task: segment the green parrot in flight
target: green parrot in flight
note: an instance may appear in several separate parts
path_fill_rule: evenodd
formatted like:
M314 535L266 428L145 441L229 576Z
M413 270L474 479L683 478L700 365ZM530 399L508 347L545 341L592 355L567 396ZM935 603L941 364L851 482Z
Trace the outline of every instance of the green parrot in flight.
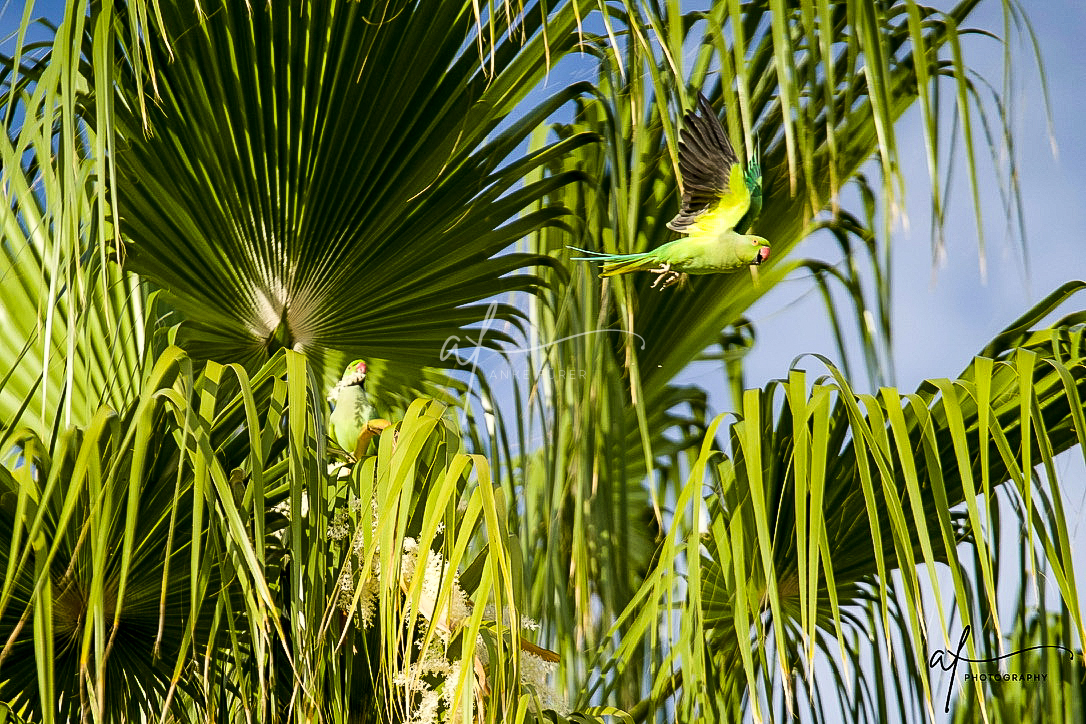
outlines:
M335 405L329 419L330 434L340 447L358 459L365 450L372 438L381 433L391 423L375 416L375 408L369 399L364 387L367 371L367 364L362 360L355 360L348 365L339 381L328 394L328 400Z
M601 277L648 270L658 275L652 286L662 289L684 280L686 276L725 272L763 263L770 255L769 242L761 236L741 233L750 228L762 207L762 175L757 153L753 154L744 171L724 130L705 96L699 93L697 111L690 111L685 115L679 143L679 168L683 184L681 211L666 226L687 235L647 252L632 254L609 254L572 248L590 256L573 258L574 261L603 261Z

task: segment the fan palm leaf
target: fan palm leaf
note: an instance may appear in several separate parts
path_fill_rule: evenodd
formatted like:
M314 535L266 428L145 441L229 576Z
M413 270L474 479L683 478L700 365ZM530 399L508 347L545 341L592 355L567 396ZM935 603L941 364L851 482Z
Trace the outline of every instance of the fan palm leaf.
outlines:
M196 9L173 5L162 8L164 40L155 43L158 98L144 117L139 113L135 68L125 74L116 105L118 198L129 268L162 287L185 321L181 340L196 354L210 358L259 362L280 346L319 355L326 349L350 350L353 355L392 359L406 365L437 364L442 342L484 316L481 301L503 291L534 289L539 278L527 269L551 261L531 254L498 255L532 228L563 223L564 209L551 206L521 213L548 193L577 177L567 172L527 186L518 182L534 167L593 139L586 133L507 164L528 133L579 90L571 87L515 121L508 114L547 71L547 57L558 57L574 46L574 13L568 5L551 14L542 3L525 6L519 24L497 9L478 27L474 3L280 3L254 8L231 2ZM514 320L516 310L500 303L496 316Z

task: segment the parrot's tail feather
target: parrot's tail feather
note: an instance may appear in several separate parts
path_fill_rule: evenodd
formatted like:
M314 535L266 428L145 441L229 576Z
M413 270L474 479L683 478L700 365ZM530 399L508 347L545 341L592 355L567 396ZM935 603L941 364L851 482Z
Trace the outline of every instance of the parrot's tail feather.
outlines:
M571 257L571 261L598 261L607 264L620 262L637 261L641 260L649 256L651 252L628 254L611 254L589 250L568 246L568 248L581 253L590 255L586 257Z
M638 271L648 271L659 266L660 262L647 254L632 255L628 258L613 258L604 263L600 275L602 277L606 277Z

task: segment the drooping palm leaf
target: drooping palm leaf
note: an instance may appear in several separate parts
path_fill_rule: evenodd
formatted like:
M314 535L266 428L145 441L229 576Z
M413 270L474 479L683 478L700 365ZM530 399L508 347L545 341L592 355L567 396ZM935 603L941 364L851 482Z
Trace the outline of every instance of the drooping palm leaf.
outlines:
M101 401L120 408L137 396L148 353L164 346L155 340L153 324L161 313L145 284L121 269L113 258L99 253L100 235L110 235L98 222L98 196L92 145L82 135L66 144L51 119L58 110L49 90L63 71L60 65L45 62L23 65L19 73L10 72L0 99L0 110L23 120L16 133L0 135L0 180L7 202L0 211L0 321L6 332L0 336L0 426L9 431L17 424L31 425L43 440L48 440L55 427L87 426Z
M828 205L840 187L878 148L892 149L893 138L876 133L875 114L892 120L919 97L912 49L926 48L925 63L937 66L938 50L951 31L938 14L910 7L927 20L920 26L909 25L906 15L881 5L876 15L855 18L842 3L820 3L817 18L801 3L761 4L720 3L705 13L682 14L672 3L660 9L639 6L613 18L625 25L621 53L607 36L587 45L601 58L598 99L581 102L572 124L555 128L560 139L591 130L605 139L603 147L584 146L549 172L571 168L585 173L594 183L562 187L553 196L584 219L571 242L564 231L548 230L533 238L530 248L564 258L566 245L617 253L645 251L673 238L665 225L678 208L673 98L702 87L716 99L730 133L749 153L756 135L763 141L767 199L754 231L770 237L777 261L814 228L813 215ZM547 584L539 585L537 604L590 640L608 631L604 621L628 600L647 560L646 555L692 459L690 444L705 436L705 389L674 384L674 379L786 274L788 263L763 268L756 283L746 273L697 278L688 290L652 291L649 278L596 281L594 268L578 263L565 275L547 272L554 289L533 310L529 377L520 390L516 411L533 410L530 423L517 428L555 438L541 456L523 457L509 482L520 480L529 503L524 529L537 548L538 579L569 586L569 595L553 597ZM864 69L860 45L878 39L887 52L869 62L888 64L892 71ZM568 539L552 534L545 545L530 531L551 530L559 521L578 532ZM576 614L599 599L605 615L585 622ZM795 197L789 193L788 153L798 153ZM797 121L780 109L788 96L802 107ZM952 18L965 18L975 4L957 6ZM637 39L655 33L661 49ZM558 567L544 551L557 545ZM826 39L811 49L802 37ZM719 82L709 71L719 63ZM651 470L647 492L641 480ZM800 84L786 94L784 84Z
M1074 721L1086 711L1086 692L1079 671L1082 659L1074 653L1079 646L1071 610L1064 604L1051 608L1046 558L1030 547L1036 542L1028 536L1016 534L1019 521L1024 517L1023 501L1012 493L1001 497L1010 504L999 507L1012 513L1005 522L997 509L992 522L991 540L1001 542L1003 554L1012 562L1011 572L1037 570L1021 587L1011 609L1002 611L999 617L1007 631L997 631L991 626L969 633L982 657L1016 652L1006 660L1005 673L1018 678L1009 680L990 678L979 686L963 683L965 664L959 664L956 671L940 673L947 697L938 702L937 711L950 712L952 722L977 721L984 712L990 721L1000 723L1060 720ZM1063 512L1046 490L1038 486L1033 491L1034 500L1045 521L1056 520ZM981 620L987 613L987 602L981 597L974 620ZM981 673L996 674L992 667L980 666Z
M21 431L3 449L3 483L4 577L0 614L5 643L0 655L0 697L28 707L35 717L78 717L80 713L128 719L159 704L169 690L173 668L190 659L193 644L201 653L213 646L215 596L222 595L223 571L207 554L209 528L201 514L203 491L194 485L185 444L194 440L179 409L172 409L168 392L179 376L177 354L166 354L144 381L147 389L138 404L120 414L102 406L86 428L65 428L52 446L31 432ZM107 681L140 680L140 686L105 689ZM189 546L180 542L191 535Z
M279 351L251 379L239 365L206 364L195 377L193 360L170 346L149 372L136 404L119 414L102 406L87 429L69 428L51 451L32 432L19 432L0 457L0 530L5 538L0 596L0 698L47 722L56 702L64 702L58 716L133 720L166 716L202 720L231 710L266 721L306 720L353 721L360 715L395 721L414 717L422 703L404 694L402 678L411 675L415 643L443 636L463 665L447 684L450 701L474 701L481 721L532 721L532 697L540 693L523 684L516 666L523 592L501 500L489 480L486 459L461 453L457 429L446 405L417 400L381 439L378 454L357 462L350 476L330 475L319 389L301 354ZM476 600L469 619L439 631L438 611L455 594L452 571L461 571L464 590ZM439 551L450 568L435 577L400 573L408 541L423 551ZM346 541L330 537L344 519L354 521ZM366 628L354 615L363 604L375 608ZM491 652L474 666L479 639ZM404 617L408 608L426 616ZM344 603L344 579L351 590Z
M1061 508L1032 506L1032 467L1043 464L1051 490L1044 499L1060 499L1051 456L1086 442L1082 403L1086 380L1083 314L1077 311L1049 327L1026 329L1086 286L1080 282L1062 287L1002 335L955 380L931 380L909 396L886 387L876 396L854 394L838 371L811 383L800 370L762 390L747 390L735 421L714 420L688 482L676 503L676 520L659 553L659 562L626 621L631 627L616 660L647 636L644 624L657 619L676 601L683 627L667 644L670 665L656 678L657 690L669 696L681 682L680 707L687 718L722 709L730 719L758 707L747 694L785 690L791 707L809 680L815 658L847 660L845 635L872 623L885 632L894 665L906 667L914 687L907 691L919 708L932 708L926 650L950 646L951 609L940 592L936 564L949 567L962 625L999 630L994 571L997 553L989 536L988 505L999 485L1012 485L1024 502L1022 516L1067 609L1066 625L1083 635L1083 620L1074 579L1067 523ZM967 575L958 545L965 542L978 563ZM722 462L715 441L718 428L731 442ZM671 562L682 554L689 570L679 575ZM973 601L989 614L987 619L973 618Z

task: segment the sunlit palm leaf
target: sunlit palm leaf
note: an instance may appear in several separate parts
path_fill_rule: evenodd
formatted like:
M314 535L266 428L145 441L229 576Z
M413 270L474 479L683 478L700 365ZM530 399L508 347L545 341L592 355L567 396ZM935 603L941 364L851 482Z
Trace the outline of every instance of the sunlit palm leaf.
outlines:
M1077 643L1072 615L1067 606L1039 608L1036 601L1047 601L1049 590L1046 561L1031 549L1029 536L1015 535L1015 529L1024 512L1021 500L1011 496L1003 496L1011 502L1010 530L1001 530L1002 517L993 515L992 540L1010 540L1014 553L1004 546L1003 555L1014 562L1012 570L1029 571L1040 565L1039 572L1022 586L1012 609L1003 611L1000 618L1011 630L1003 632L987 627L969 633L982 656L992 656L999 652L1019 652L1007 660L1006 673L1020 676L1018 687L1009 687L1000 679L977 686L962 683L964 663L949 675L943 674L944 684L949 690L941 703L943 712L949 709L953 722L977 722L983 710L991 722L1006 723L1015 722L1074 721L1086 712L1086 691L1078 671L1080 660L1075 654ZM1042 487L1032 491L1047 522L1062 516L1054 502ZM986 605L977 605L976 621L986 614ZM989 668L980 667L982 673L996 673Z
M567 172L526 187L518 183L533 166L593 139L584 135L503 168L528 133L576 91L571 89L512 123L505 119L547 70L547 52L555 58L573 47L574 12L565 6L542 23L546 5L530 4L513 27L506 12L495 11L478 30L472 2L438 4L325 2L306 4L276 2L251 9L241 3L163 8L164 26L174 57L169 63L160 43L157 85L162 96L149 111L150 130L145 134L130 73L120 92L117 126L121 137L117 158L120 212L130 267L162 286L186 320L183 338L188 349L208 358L260 361L280 345L316 354L331 348L412 364L434 363L444 340L485 315L480 301L502 291L534 289L538 277L522 270L549 261L533 255L497 255L534 227L561 223L563 209L550 206L522 216L523 210L576 176ZM498 306L499 319L515 319L516 310L507 304Z
M6 329L0 340L0 426L31 425L43 440L48 440L54 426L87 425L101 401L120 407L137 396L146 356L157 344L148 322L160 313L143 283L120 269L114 259L98 254L99 233L106 233L97 222L98 196L92 151L84 136L64 145L52 119L58 111L48 91L63 69L55 64L24 65L20 74L10 75L0 109L23 121L16 133L0 136L0 179L7 201L0 213L0 324Z
M816 656L844 659L848 630L866 631L863 611L871 601L876 625L887 634L893 663L910 668L915 705L931 709L933 696L927 680L927 650L949 645L951 610L940 593L934 565L949 566L963 625L999 630L992 570L996 553L989 538L987 508L998 485L1011 484L1024 502L1022 516L1067 609L1066 623L1082 635L1083 624L1067 541L1068 527L1061 508L1031 509L1030 469L1043 464L1055 500L1059 493L1050 456L1086 442L1081 400L1086 388L1086 350L1080 313L1027 333L1023 325L1048 315L1083 283L1062 287L996 341L955 382L932 380L908 397L886 387L878 397L854 394L837 371L809 386L805 373L793 371L788 380L747 392L736 422L714 421L692 475L675 506L680 515L660 551L661 568L649 578L643 604L657 615L637 614L620 652L640 645L644 624L663 614L672 595L682 600L680 620L692 630L669 641L686 717L722 706L735 718L753 704L742 691L774 691L782 684L794 703ZM721 685L710 672L734 678L738 651L746 679L724 702L712 698ZM730 440L730 451L711 478L706 472L716 455L713 435L719 424ZM682 578L687 593L678 597L672 588L680 578L669 562L684 552L689 569ZM966 581L959 550L962 541L974 549L977 565ZM663 692L677 685L669 668L656 681ZM972 601L988 612L988 619L973 618ZM934 592L935 611L930 611L922 591ZM699 664L706 655L719 662L715 668ZM907 641L904 657L897 649L899 636ZM709 630L704 641L693 633L701 626ZM1024 342L1020 347L1003 346L1007 338ZM701 527L704 514L710 517L708 532ZM941 632L926 628L933 619Z
M504 503L492 488L485 458L463 455L449 407L418 400L381 438L378 455L361 460L348 478L328 474L321 397L301 355L279 352L250 379L241 367L210 364L195 378L191 359L172 346L158 360L134 406L119 416L103 406L86 430L70 429L60 436L53 456L33 433L19 433L5 452L0 473L0 526L7 542L0 560L4 580L0 603L0 697L39 718L63 700L62 717L94 716L130 720L167 713L201 719L228 711L245 712L263 721L319 717L342 722L366 712L397 721L420 706L400 690L416 641L438 637L440 620L431 613L405 628L405 609L433 613L454 595L453 576L401 578L400 563L409 536L421 551L439 550L452 570L466 569L461 583L476 603L470 617L442 635L457 635L465 672L476 676L475 641L481 634L491 649L487 680L479 685L471 676L451 682L461 698L483 697L490 712L484 720L531 720L533 691L518 683L516 653L523 586L508 537ZM359 632L354 624L366 578L376 576L375 627ZM335 512L350 513L360 535L336 544L330 538ZM358 596L343 598L344 567L355 553ZM275 505L289 505L285 518Z
M211 647L215 596L221 595L222 569L207 554L207 520L198 513L203 493L187 473L185 443L197 439L183 433L168 399L178 376L177 355L166 355L145 381L147 388L139 403L120 415L103 406L85 428L66 428L51 448L32 433L17 434L3 451L3 478L4 578L0 615L5 644L0 656L0 697L26 705L38 718L52 711L63 717L94 713L112 718L131 718L161 702L170 686L172 670L191 658L185 649L194 643L200 653ZM139 680L140 686L104 689L106 681ZM186 535L192 536L189 546L181 543Z
M600 37L590 47L600 56L599 101L580 103L574 123L556 129L560 138L591 130L606 139L603 148L583 147L556 169L580 170L596 182L556 190L554 199L584 218L571 243L563 232L546 232L533 238L532 249L563 257L565 245L621 253L651 249L673 238L665 224L679 207L674 157L668 150L675 141L675 110L668 101L686 84L725 99L725 124L749 151L757 134L763 140L768 199L755 230L770 237L777 260L813 228L812 217L884 142L894 143L875 132L872 105L888 120L897 117L917 96L906 18L889 12L862 19L849 17L843 4L824 4L824 16L813 18L804 3L782 4L790 30L781 33L780 14L770 15L765 4L720 4L705 14L680 15L677 7L630 9L615 18L629 25L629 39L619 55L608 38ZM678 495L691 442L704 436L705 390L673 385L673 378L738 320L749 306L783 277L788 265L764 268L756 284L746 273L695 278L689 290L651 291L648 275L599 282L589 265L580 264L570 272L568 292L563 274L548 276L557 291L533 311L535 353L516 410L538 404L541 432L555 435L554 445L543 457L523 459L530 531L567 519L577 532L569 541L551 537L563 564L568 546L573 550L570 572L552 567L547 556L536 557L542 579L570 585L570 595L554 598L541 583L538 604L591 639L607 631L603 622L634 592L624 586L643 571L648 536L658 530L662 503ZM894 71L863 73L856 37L847 20L863 21L869 40L885 33ZM786 57L793 69L782 71L779 41L789 44L812 22L827 36L827 56L807 47ZM782 131L781 84L802 83L788 95L804 109L797 128ZM786 135L792 132L804 165L795 175L796 196L789 195ZM923 28L931 63L946 37L946 27L933 17ZM605 616L589 625L575 614L599 597ZM660 54L649 53L637 36L662 27ZM695 53L689 80L674 78L672 63L689 58L691 45ZM639 481L665 456L672 461L650 477L648 496ZM891 95L871 91L864 80L892 82ZM719 84L707 74L716 61L722 69ZM832 96L825 91L824 78L834 79ZM966 3L955 12L966 14L973 6ZM617 509L598 503L612 499Z

